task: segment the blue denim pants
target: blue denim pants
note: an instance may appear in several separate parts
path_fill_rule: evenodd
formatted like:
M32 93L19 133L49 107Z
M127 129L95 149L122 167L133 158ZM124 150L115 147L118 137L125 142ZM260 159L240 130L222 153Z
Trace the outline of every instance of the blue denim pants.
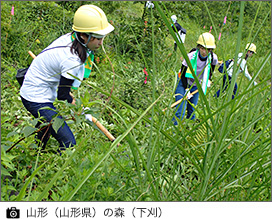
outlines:
M231 78L229 75L227 80L227 78L226 75L224 75L223 80L222 92L224 92L231 83ZM237 92L238 87L237 84L238 83L235 83L233 92L232 99L234 99ZM218 97L220 96L221 89L220 91L220 89L216 92L215 96Z
M185 110L187 109L187 114L186 118L189 119L191 116L191 120L193 120L195 119L194 108L191 104L195 104L193 105L196 106L198 102L199 94L198 92L192 96L189 100L185 100L180 103L180 104L176 106L177 111L176 111L175 115L172 120L174 122L174 126L178 124L176 119L175 117L182 120L184 118L185 114ZM182 79L181 81L179 78L178 76L178 84L175 93L175 100L177 101L183 98L185 93L186 93L185 88L182 83ZM197 86L193 86L190 90L191 93L197 90ZM191 103L188 103L189 102Z
M65 148L72 147L77 144L76 143L76 142L73 134L66 122L64 122L64 126L60 127L58 131L56 132L55 133L54 129L50 126L44 129L39 132L38 133L36 137L41 141L42 145L42 149L45 149L46 144L49 139L50 135L51 135L59 142L60 150L65 150ZM54 107L53 103L47 102L49 103L40 103L32 102L28 101L22 97L21 98L22 102L26 109L36 118L38 118L40 113L40 117L44 117L43 118L46 122L50 122L52 119L57 113L55 112L56 108ZM49 107L54 110L52 110L44 109L40 110L43 107ZM40 122L36 127L40 126ZM63 117L59 116L57 117L61 118Z

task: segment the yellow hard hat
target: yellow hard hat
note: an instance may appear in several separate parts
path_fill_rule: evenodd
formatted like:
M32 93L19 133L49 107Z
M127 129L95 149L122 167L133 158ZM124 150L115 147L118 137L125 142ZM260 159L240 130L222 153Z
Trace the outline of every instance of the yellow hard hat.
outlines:
M245 48L245 49L253 52L256 53L256 45L252 43L248 43Z
M202 34L201 34L198 39L197 44L199 44L208 49L215 49L216 47L215 43L215 39L213 35L211 33L207 32L206 32Z
M77 32L86 33L93 33L99 35L105 35L109 33L114 30L114 27L109 23L103 10L98 7L94 5L84 5L80 7L79 7L75 13L73 23L72 29Z

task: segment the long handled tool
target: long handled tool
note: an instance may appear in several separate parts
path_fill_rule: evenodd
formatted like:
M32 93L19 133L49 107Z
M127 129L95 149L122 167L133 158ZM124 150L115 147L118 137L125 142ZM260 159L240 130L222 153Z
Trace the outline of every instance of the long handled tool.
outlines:
M183 100L187 99L187 95L185 98L182 98L171 105L171 108L175 107L177 105L183 101ZM199 91L197 90L194 91L190 94L193 95L197 93ZM167 108L166 108L162 110L163 112L167 110Z
M36 57L37 56L30 51L28 51L29 54L34 60Z
M96 118L92 116L92 121L104 134L108 137L110 141L114 141L115 139L115 137L101 124ZM28 51L29 54L34 60L36 57L37 56L30 51Z
M108 137L110 141L114 141L115 139L115 137L101 124L97 119L92 116L92 121L104 134Z

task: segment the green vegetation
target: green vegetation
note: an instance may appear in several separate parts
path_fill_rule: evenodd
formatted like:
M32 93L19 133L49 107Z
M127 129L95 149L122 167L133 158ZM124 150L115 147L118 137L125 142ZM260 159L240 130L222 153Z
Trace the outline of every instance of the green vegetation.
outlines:
M59 2L1 1L1 173L1 201L8 201L254 201L267 201L271 199L271 66L271 2L219 1L204 2L200 1L160 2L156 0L154 10L144 10L144 2L98 1L92 3L102 8L116 29L104 39L104 45L109 61L101 48L96 54L95 65L91 77L83 82L80 88L73 93L79 101L76 106L58 100L55 105L66 119L75 135L77 142L76 150L67 150L61 157L54 153L59 145L53 137L49 141L45 153L38 155L34 132L37 121L24 108L19 95L19 86L15 78L17 69L28 66L32 60L26 51L30 50L37 54L59 36L71 31L74 11L81 5L90 2ZM196 40L201 33L208 30L213 26L212 33L215 37L217 47L215 51L221 61L235 56L244 49L247 42L254 42L257 46L257 53L248 62L249 72L258 83L256 87L241 74L237 78L239 96L231 101L231 88L216 100L213 96L222 83L223 75L216 70L213 76L213 82L206 95L201 92L196 112L198 120L194 121L184 120L178 127L173 127L172 118L176 109L161 110L172 105L176 82L176 75L186 54L196 45ZM81 114L83 105L91 108L91 112L117 139L112 143L93 125L86 122ZM177 14L179 23L187 30L185 45L178 43L178 51L173 53L174 34L169 23L172 14ZM9 15L13 4L15 8L14 16ZM148 73L146 85L144 70L145 66ZM224 16L227 16L227 23L223 26ZM222 35L218 41L220 31ZM7 150L16 144L11 150Z

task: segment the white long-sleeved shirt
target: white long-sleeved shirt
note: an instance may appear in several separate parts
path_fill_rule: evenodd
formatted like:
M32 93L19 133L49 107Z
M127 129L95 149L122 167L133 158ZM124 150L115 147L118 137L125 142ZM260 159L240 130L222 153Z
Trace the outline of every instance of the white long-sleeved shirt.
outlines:
M243 53L239 53L238 56L238 60L237 65L240 66L239 69L239 73L244 72L244 74L250 81L252 78L250 74L249 75L248 69L246 64L247 62L246 60L242 58L244 55ZM235 61L232 61L229 66L227 70L228 75L231 77L232 77L233 73L233 66ZM254 85L256 83L255 81Z
M73 75L83 80L84 70L84 65L76 54L72 54L70 51L70 47L72 42L71 37L71 32L60 37L50 44L46 49L54 47L67 46L63 48L55 48L44 52L39 55L34 59L29 68L25 76L24 82L20 90L20 95L25 99L32 102L41 103L50 102L54 102L57 96L57 90L60 80L60 75L68 79L75 79L67 73L68 72Z

